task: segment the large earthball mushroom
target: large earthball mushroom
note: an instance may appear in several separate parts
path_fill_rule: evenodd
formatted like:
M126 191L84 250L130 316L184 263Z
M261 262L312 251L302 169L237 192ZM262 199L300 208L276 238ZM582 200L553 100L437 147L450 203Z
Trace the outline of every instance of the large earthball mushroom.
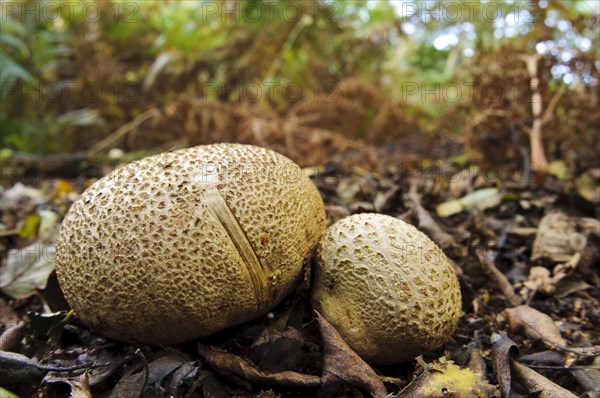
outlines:
M456 274L449 260L435 243L412 225L390 216L366 213L343 218L327 229L317 246L316 255L316 266L312 291L312 305L334 326L345 340L360 356L373 363L392 364L412 359L430 350L438 348L452 336L461 314L461 294Z
M63 222L57 244L56 271L65 297L80 319L93 330L117 340L161 344L172 344L211 334L222 329L253 319L269 311L294 289L302 274L304 264L325 228L325 211L319 192L298 165L280 154L260 147L237 144L215 144L174 151L145 158L117 169L88 188L69 210Z

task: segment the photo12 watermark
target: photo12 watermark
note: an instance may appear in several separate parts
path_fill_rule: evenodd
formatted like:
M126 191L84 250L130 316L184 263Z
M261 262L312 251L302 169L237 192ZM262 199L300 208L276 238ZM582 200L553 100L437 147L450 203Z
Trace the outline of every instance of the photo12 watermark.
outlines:
M311 22L316 21L336 23L340 7L336 2L314 2L266 0L262 2L230 1L193 1L176 2L179 7L185 7L193 18L201 23L222 22L234 22L257 23L274 22L280 20L292 22L298 22L309 17ZM122 23L139 23L142 1L114 1L106 2L67 0L63 1L4 1L0 2L2 16L0 20L7 22L9 18L20 22L33 21L40 23L50 23L71 22L82 20L87 22L110 21Z
M81 20L88 22L97 22L101 20L123 23L139 23L139 10L140 6L139 2L132 1L122 2L106 2L102 3L89 1L2 1L0 4L0 20L5 23L11 20L22 22L53 23L73 22Z
M399 15L406 21L417 19L424 23L431 22L456 23L481 21L495 23L511 15L514 23L532 24L540 21L539 12L534 2L516 1L511 2L503 1L466 1L439 1L435 2L417 1L395 1L391 3Z
M341 7L335 2L314 2L292 1L266 0L262 2L228 1L206 1L198 2L195 8L198 20L204 23L213 21L228 22L226 21L237 22L255 23L274 22L281 20L291 22L306 21L317 21L334 23L338 22L337 16Z
M429 163L427 167L417 162L404 162L400 165L399 172L400 177L404 181L415 179L422 181L429 181L442 182L450 184L462 181L473 181L477 176L490 183L505 183L509 182L527 184L533 175L541 168L534 163L529 163L518 172L508 169L505 164L490 162L479 162L473 161L466 165L455 162L445 162L437 161Z
M113 102L123 104L128 104L139 103L141 100L142 91L139 85L125 82L112 82L108 87L102 87L97 84L90 82L80 82L72 80L63 80L63 81L48 83L43 83L36 81L23 84L17 81L10 81L4 82L0 88L0 93L3 100L35 102L36 103L54 103L87 104L91 105L103 102Z

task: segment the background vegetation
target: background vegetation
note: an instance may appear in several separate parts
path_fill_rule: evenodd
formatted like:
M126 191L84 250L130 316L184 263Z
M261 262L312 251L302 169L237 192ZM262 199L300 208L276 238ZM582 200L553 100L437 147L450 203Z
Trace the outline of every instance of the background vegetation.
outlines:
M529 161L526 136L533 123L531 79L525 58L536 56L543 110L551 108L544 122L544 143L550 159L567 159L574 168L592 160L597 149L599 69L598 4L592 1L565 1L559 0L487 2L318 1L285 2L273 1L141 1L64 2L50 1L2 1L1 69L2 105L0 117L2 148L36 154L82 151L95 155L116 147L128 152L140 150L154 151L217 141L239 141L273 146L305 165L326 161L331 154L357 145L390 143L402 137L433 137L463 144L467 159L495 159ZM323 151L303 150L302 145L309 141Z

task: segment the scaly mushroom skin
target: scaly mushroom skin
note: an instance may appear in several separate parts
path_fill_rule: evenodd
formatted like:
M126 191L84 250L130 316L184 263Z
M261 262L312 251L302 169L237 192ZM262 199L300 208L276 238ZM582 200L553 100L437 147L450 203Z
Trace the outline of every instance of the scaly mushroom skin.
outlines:
M409 360L429 350L437 348L450 338L456 327L461 313L461 294L456 274L449 261L438 246L413 226L393 217L377 214L359 214L342 219L328 228L317 245L315 274L312 295L313 306L335 327L353 349L365 359L374 363L391 364Z
M210 334L233 325L242 323L268 312L292 290L301 276L303 265L325 228L325 212L320 194L310 180L294 162L279 154L263 148L237 144L217 144L196 147L149 157L120 168L93 184L70 209L63 222L57 246L56 270L65 297L82 321L98 332L114 339L155 344L173 344Z

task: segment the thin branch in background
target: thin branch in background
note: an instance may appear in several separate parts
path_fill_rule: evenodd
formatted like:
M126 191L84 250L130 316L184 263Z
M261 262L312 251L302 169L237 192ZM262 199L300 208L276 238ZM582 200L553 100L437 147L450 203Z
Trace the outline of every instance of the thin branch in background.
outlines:
M566 92L567 91L566 86L562 86L558 91L557 90L549 102L548 106L544 112L542 119L542 124L544 125L548 123L552 119L554 111L559 101Z
M542 137L543 118L542 111L543 107L542 96L540 90L540 79L538 73L538 62L541 56L539 55L527 55L522 58L526 63L532 91L531 101L532 107L533 123L529 132L531 156L537 179L537 184L540 185L543 183L548 162L545 154Z
M283 63L283 56L292 46L298 37L304 27L312 24L313 22L312 17L308 15L304 15L299 19L290 32L277 56L273 61L265 75L264 82L271 82L275 74L279 68Z
M97 143L87 151L87 156L92 156L109 148L130 132L134 130L147 120L159 115L160 111L156 108L151 108L119 128L114 132L104 139Z

